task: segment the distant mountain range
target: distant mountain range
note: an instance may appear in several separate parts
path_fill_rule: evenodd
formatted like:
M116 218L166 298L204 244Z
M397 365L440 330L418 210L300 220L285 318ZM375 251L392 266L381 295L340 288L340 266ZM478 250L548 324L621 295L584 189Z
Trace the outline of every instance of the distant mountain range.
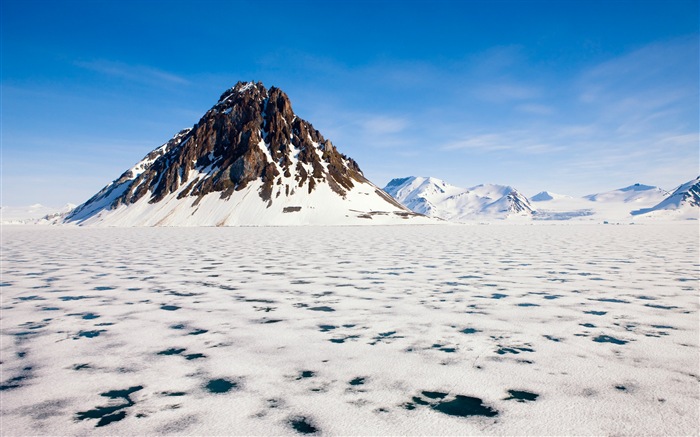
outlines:
M700 212L699 201L697 201L698 179L680 185L672 194L660 188L639 183L622 188L605 192L593 194L578 198L562 195L551 195L540 193L530 199L538 210L534 218L544 220L627 220L636 219L645 220L657 218L662 219L697 219ZM677 211L672 213L662 212L671 210Z
M700 177L684 183L670 194L657 187L639 184L579 198L543 191L529 199L512 186L485 184L462 188L433 177L406 177L391 180L382 190L365 178L357 162L342 153L308 122L296 116L287 95L276 87L267 88L260 82L240 82L223 93L216 104L192 127L179 132L81 205L54 211L40 205L23 208L2 207L2 223L61 223L106 226L247 226L436 223L438 219L454 222L501 220L593 220L697 219L700 211Z
M465 222L477 220L525 220L594 221L648 219L697 219L700 212L700 185L696 179L683 184L671 194L657 187L637 183L627 187L577 198L572 196L543 191L528 199L512 186L486 184L468 188L457 187L437 178L413 176L391 180L383 190L415 212L455 222Z
M451 185L442 180L431 177L411 177L393 179L384 187L384 191L415 212L429 216L457 222L483 218L502 219L520 217L530 217L533 213L533 209L527 198L515 189L509 186L488 184L480 185L469 188L463 188Z

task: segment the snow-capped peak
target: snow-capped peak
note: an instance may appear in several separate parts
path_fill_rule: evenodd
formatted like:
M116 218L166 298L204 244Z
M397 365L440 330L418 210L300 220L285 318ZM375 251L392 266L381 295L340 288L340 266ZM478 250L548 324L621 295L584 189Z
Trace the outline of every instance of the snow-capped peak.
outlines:
M563 199L571 199L572 197L567 195L554 193L547 191L543 191L533 196L529 200L532 202L543 202L552 200Z

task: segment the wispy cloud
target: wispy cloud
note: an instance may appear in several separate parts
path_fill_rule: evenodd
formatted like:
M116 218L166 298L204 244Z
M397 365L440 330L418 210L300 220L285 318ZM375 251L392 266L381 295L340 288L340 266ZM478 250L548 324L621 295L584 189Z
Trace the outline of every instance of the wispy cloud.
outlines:
M367 117L361 124L367 133L373 135L380 135L400 133L406 129L408 125L408 121L404 118L384 116L365 116Z
M510 82L501 82L482 85L474 89L474 95L479 99L490 102L502 103L506 102L528 100L537 98L541 96L541 92L539 88L535 86Z
M536 131L518 130L516 131L482 134L465 138L460 140L452 141L440 146L440 150L446 151L467 150L474 152L484 153L505 152L528 155L550 154L565 150L565 147L556 144L551 138L547 138L537 134Z
M134 65L121 62L99 59L101 60L83 61L76 61L75 63L78 67L106 75L120 78L135 82L151 84L156 84L187 85L189 81L180 76L155 68L143 65Z

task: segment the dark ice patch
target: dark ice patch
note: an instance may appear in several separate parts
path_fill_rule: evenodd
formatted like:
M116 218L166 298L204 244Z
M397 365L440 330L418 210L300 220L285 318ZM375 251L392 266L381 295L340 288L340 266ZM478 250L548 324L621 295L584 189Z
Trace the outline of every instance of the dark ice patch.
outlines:
M535 352L535 350L531 348L525 347L500 347L496 352L497 354L502 355L509 353L512 354L518 354L521 352Z
M412 397L412 404L418 405L422 405L426 406L431 404L430 403L417 396L413 396L415 397Z
M337 329L337 326L331 325L320 325L318 326L321 332L328 332L332 330Z
M668 306L664 305L647 303L644 306L652 308L662 309L666 310L670 310L680 308L676 306Z
M357 377L353 379L348 383L352 386L355 386L364 385L366 380L364 377Z
M534 401L540 396L537 394L525 391L513 390L509 390L507 392L511 395L503 400L515 400L519 402L527 402Z
M161 305L160 309L167 311L175 311L179 309L180 309L180 307L175 305Z
M229 379L220 378L216 379L209 380L205 386L206 390L212 393L219 394L229 392L230 390L238 388L238 384L236 382L228 380Z
M308 417L300 416L290 418L289 422L290 426L296 431L302 434L314 434L319 432L319 430Z
M601 316L607 314L607 312L605 311L596 311L590 310L592 311L584 311L585 314L595 315L597 316Z
M106 332L108 331L104 330L94 330L84 331L82 329L74 339L78 339L79 337L90 338L94 338L100 336L101 333Z
M590 300L602 302L617 303L623 303L627 304L631 302L628 301L614 298L600 298L596 299L588 299Z
M426 391L422 391L421 394L426 397L432 399L444 399L447 395L447 393L440 392Z
M319 306L317 307L312 307L308 308L309 310L314 311L330 312L334 312L336 310L328 306Z
M473 334L481 331L478 330L474 328L466 328L462 330L459 332L466 334Z
M205 355L201 353L193 353L195 354L190 354L184 355L184 358L187 360L193 360L202 358L206 358L206 355Z
M94 409L82 412L77 412L75 420L78 421L88 419L99 419L96 427L105 426L113 422L120 421L126 417L126 409L135 405L130 396L133 393L143 389L143 386L136 386L123 390L113 390L99 395L112 399L122 399L126 402L115 405L96 407Z
M448 393L428 391L422 391L420 396L416 396L412 397L412 402L407 402L401 406L408 410L414 410L417 405L424 406L429 406L433 409L444 414L463 417L472 416L480 416L491 417L496 416L499 412L484 404L480 398L461 395L456 395L452 400L444 400L448 397Z
M486 405L484 405L483 400L475 397L456 395L454 400L448 401L443 401L431 406L435 410L448 415L463 417L474 416L479 416L492 417L498 415L497 411Z
M605 335L601 335L594 338L593 341L601 343L603 343L607 342L619 345L623 345L629 342L627 341L618 339L611 336Z
M298 380L315 377L314 376L316 375L315 372L307 370L303 370L305 371L300 372L299 376L295 379Z
M448 353L452 353L456 352L456 348L450 347L445 347L444 345L435 343L431 346L432 348Z
M396 336L397 331L386 331L388 332L380 333L376 336L371 339L374 340L368 344L372 345L375 345L380 342L387 340L391 340L405 338L402 336Z
M31 376L32 367L29 366L22 369L21 373L17 376L10 378L0 385L0 391L10 390L22 387L22 382L30 378Z
M166 356L179 355L183 353L186 349L187 348L171 348L164 350L157 353L157 355L162 355Z
M341 344L348 340L353 340L361 337L358 335L351 335L340 338L336 338L328 340L333 343Z
M32 295L30 296L18 297L14 299L16 299L22 301L33 301L46 300L46 299L37 295Z

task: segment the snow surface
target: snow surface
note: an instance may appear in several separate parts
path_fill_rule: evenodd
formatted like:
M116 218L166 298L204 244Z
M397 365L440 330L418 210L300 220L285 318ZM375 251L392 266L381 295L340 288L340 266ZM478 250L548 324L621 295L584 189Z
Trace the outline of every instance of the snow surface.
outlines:
M154 228L2 227L1 394L2 435L293 435L296 428L333 435L697 435L699 421L698 228L695 224L629 226L559 225L240 228ZM484 414L462 417L457 395L472 397L472 411Z

